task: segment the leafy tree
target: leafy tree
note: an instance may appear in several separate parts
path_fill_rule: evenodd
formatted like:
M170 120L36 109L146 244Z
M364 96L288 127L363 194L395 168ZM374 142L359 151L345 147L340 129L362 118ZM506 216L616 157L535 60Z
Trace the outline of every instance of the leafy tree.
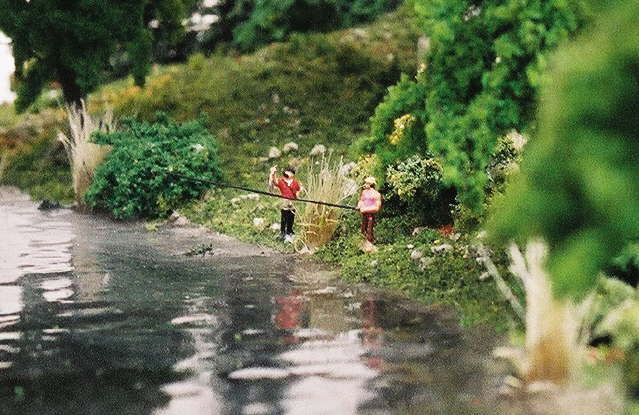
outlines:
M639 140L636 135L639 130L639 27L636 23L639 7L638 2L618 2L619 6L597 21L596 30L563 49L552 61L552 68L542 92L538 137L528 145L521 167L521 173L511 185L502 201L496 205L491 223L492 233L504 239L543 236L550 244L549 266L557 294L581 297L594 285L597 273L622 251L628 242L639 239Z
M425 33L430 34L432 50L427 59L426 96L426 107L429 120L426 127L430 152L442 159L445 180L460 189L460 199L468 206L479 209L487 179L485 171L499 136L512 129L523 130L528 128L535 115L537 94L541 76L546 67L546 55L580 27L587 13L582 0L550 1L493 0L487 1L465 0L416 0L416 9Z
M153 39L170 39L181 30L181 18L191 0L124 0L116 2L101 0L0 0L0 29L12 38L16 68L16 77L19 82L17 108L22 111L32 104L47 83L55 80L60 84L66 103L76 103L99 85L108 75L111 68L110 60L116 52L125 50L131 58L129 68L138 84L142 85L149 70ZM152 33L148 24L154 18L162 22L161 28Z
M423 154L423 146L427 145L427 151L442 161L444 181L458 189L460 200L467 206L477 211L481 209L485 189L488 182L486 170L496 149L498 138L513 129L524 131L530 128L535 116L537 94L542 74L546 67L546 56L580 27L592 12L584 6L584 0L568 0L561 2L506 0L493 0L480 2L473 0L414 0L422 29L431 38L431 50L426 59L426 71L412 87L403 79L396 90L392 88L372 119L372 137L364 141L385 160L407 157L407 147L387 145L397 117L410 113L424 124L424 130L420 135L426 140L422 146L413 146L413 152ZM416 93L424 94L407 101L405 97ZM416 112L416 102L424 103L422 109Z

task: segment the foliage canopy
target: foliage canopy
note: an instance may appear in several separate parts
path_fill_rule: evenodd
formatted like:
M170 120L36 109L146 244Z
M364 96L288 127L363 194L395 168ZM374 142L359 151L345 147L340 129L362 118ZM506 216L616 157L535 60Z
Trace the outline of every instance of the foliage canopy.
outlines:
M0 29L13 40L13 48L16 65L16 77L19 83L16 105L17 110L23 110L33 103L48 82L57 81L62 88L65 101L69 103L77 103L105 80L113 69L112 60L117 53L128 55L129 64L126 70L132 72L137 84L142 85L150 67L149 62L154 40L174 41L182 29L181 19L193 0L126 0L115 2L100 0L33 0L29 1L13 0L0 0ZM147 24L155 18L163 24L153 31Z
M361 143L360 149L377 152L386 163L395 159L407 157L408 147L389 145L395 119L410 113L423 125L422 131L411 130L408 142L422 141L421 145L413 146L413 153L430 153L442 162L444 182L457 188L460 201L476 210L480 210L488 179L486 172L500 137L512 130L524 131L530 128L535 115L537 94L542 74L546 67L547 55L581 26L589 13L582 0L552 1L537 0L524 2L517 0L479 2L471 0L415 0L415 7L422 30L430 39L430 51L426 59L426 71L415 81L404 78L396 87L392 88L372 119L372 137Z

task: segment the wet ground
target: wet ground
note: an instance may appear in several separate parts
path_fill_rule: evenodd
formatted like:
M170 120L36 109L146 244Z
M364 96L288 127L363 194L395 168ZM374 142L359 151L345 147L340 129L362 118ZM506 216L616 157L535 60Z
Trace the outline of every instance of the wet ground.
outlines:
M462 331L452 310L423 306L370 288L341 285L332 274L299 257L282 255L193 228L164 227L153 233L138 223L120 223L67 210L38 211L33 203L14 190L0 190L0 414L364 414L408 413L423 414L495 414L493 381L485 369L495 336L487 330ZM185 252L201 244L212 244L214 250L207 256L184 256Z

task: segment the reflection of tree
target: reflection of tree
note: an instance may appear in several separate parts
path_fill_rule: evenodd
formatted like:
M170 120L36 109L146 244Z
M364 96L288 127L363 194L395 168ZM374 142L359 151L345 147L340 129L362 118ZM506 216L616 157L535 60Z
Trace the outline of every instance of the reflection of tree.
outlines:
M77 301L96 301L100 296L108 283L109 275L104 266L101 265L98 259L99 247L97 246L102 238L96 238L95 222L84 220L76 220L73 224L76 235L72 250L72 257L76 278L75 284Z

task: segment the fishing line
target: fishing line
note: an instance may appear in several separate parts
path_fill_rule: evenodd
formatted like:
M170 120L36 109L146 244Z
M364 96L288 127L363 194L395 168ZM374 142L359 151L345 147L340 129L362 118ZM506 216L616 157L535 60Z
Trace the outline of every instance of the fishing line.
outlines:
M192 177L168 171L168 174L177 177L193 181L196 181L213 185L219 187L225 187L264 195L289 200L295 202L300 202L309 203L344 209L353 210L358 210L357 208L350 206L306 199L291 199L278 194L273 193L230 184L201 179Z

